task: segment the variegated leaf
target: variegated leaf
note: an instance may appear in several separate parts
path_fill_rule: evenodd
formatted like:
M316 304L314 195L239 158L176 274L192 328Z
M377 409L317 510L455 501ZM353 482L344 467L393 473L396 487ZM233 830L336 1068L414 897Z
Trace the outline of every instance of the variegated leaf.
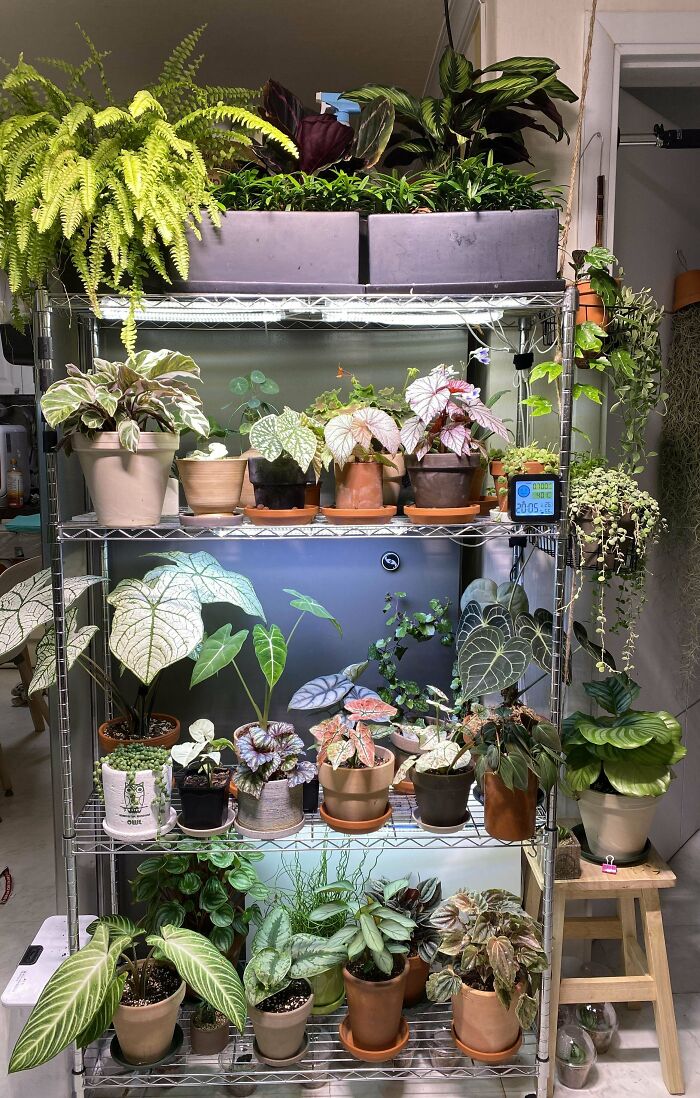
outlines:
M163 574L175 571L184 576L188 577L201 603L205 604L223 602L239 607L248 615L265 619L265 615L251 582L246 576L226 569L210 554L206 552L188 553L175 550L153 554L172 563L171 565L161 566L149 571L144 578L144 582L151 582Z
M240 979L234 967L215 947L206 937L195 932L170 926L163 926L159 934L147 938L148 945L154 945L174 966L180 975L197 993L200 997L233 1022L242 1033L246 1018L245 997Z
M47 624L53 619L53 601L49 569L44 569L18 584L0 598L0 658L20 647L27 639L34 629ZM80 595L92 585L104 582L100 576L68 578L64 584L64 604L67 611Z
M251 446L258 450L268 461L275 461L283 452L283 447L277 434L276 426L278 417L274 413L258 419L251 427L249 437Z
M421 443L424 441L426 432L426 425L417 415L406 420L402 426L400 431L401 443L406 453L411 454L416 453Z
M257 623L253 629L253 645L259 665L270 688L276 684L283 672L286 663L287 651L286 641L279 627L273 624L266 628Z
M357 432L354 427L352 414L345 413L334 417L327 423L324 429L324 438L336 464L341 468L349 461L358 442Z
M34 673L28 689L29 696L46 690L53 686L56 680L55 629L51 623L37 646ZM66 660L69 670L78 658L87 649L93 636L98 632L98 627L94 625L85 626L81 628L77 628L77 608L73 608L66 614L65 641Z
M110 648L114 655L146 685L162 670L188 655L201 640L203 635L200 600L195 593L190 577L167 569L151 583L137 579L124 579L107 598L115 610L110 638Z
M381 723L388 721L399 712L395 707L377 698L362 698L360 699L348 699L343 707L356 719Z
M83 374L82 376L70 376L55 382L49 387L41 399L41 407L43 415L51 427L55 427L59 425L71 416L77 414L82 406L94 403L95 397L95 388L90 379Z
M507 637L491 626L482 626L471 634L458 653L458 666L464 696L471 700L496 691L501 691L514 684L522 677L533 657L530 643L519 637Z
M448 384L455 371L444 365L437 366L426 376L418 378L409 385L406 390L406 399L416 416L425 424L431 423L446 407L451 397L450 390Z
M277 436L284 449L297 463L303 471L307 470L315 457L317 448L317 437L309 427L304 425L300 414L285 406L284 411L277 417L276 424Z

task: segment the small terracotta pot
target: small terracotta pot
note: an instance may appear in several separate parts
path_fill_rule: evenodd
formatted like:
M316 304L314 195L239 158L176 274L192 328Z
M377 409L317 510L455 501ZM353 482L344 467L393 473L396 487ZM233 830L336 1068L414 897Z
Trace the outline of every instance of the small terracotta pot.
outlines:
M152 713L153 718L160 720L167 720L171 722L173 728L169 732L141 740L123 739L112 737L109 731L112 726L120 724L124 718L120 716L103 723L98 729L98 739L101 754L109 754L118 747L136 743L150 747L162 747L168 749L178 743L180 732L180 721L168 714L158 713Z
M335 465L335 500L337 509L368 510L382 508L383 501L382 466L373 461L365 462L351 461L341 468Z
M196 1055L211 1055L221 1052L229 1042L229 1024L227 1020L213 1028L200 1028L191 1021L190 1030L190 1041L192 1053Z
M520 1028L515 1012L518 999L525 989L519 984L512 999L510 1008L507 1012L498 999L495 991L479 991L463 985L460 994L452 997L453 1020L455 1032L460 1041L476 1053L481 1052L487 1055L496 1054L511 1049L518 1040Z
M270 1060L286 1060L296 1055L303 1045L306 1024L314 1003L314 994L310 993L306 1002L300 1007L290 1012L276 1013L261 1010L248 1004L248 1014L254 1029L258 1048L262 1056Z
M495 493L498 500L498 506L500 511L506 512L508 507L507 480L505 473L505 469L503 461L499 460L495 461L491 461L489 468L494 484ZM500 489L506 489L503 494Z
M177 468L184 490L188 505L194 514L221 514L233 512L239 503L243 478L248 460L242 457L230 457L215 460L177 459Z
M406 463L415 495L415 502L418 507L429 507L452 508L467 506L470 500L473 471L480 466L480 456L476 454L465 457L459 457L454 454L437 454L429 453L419 461L413 456L407 457Z
M395 761L393 754L386 748L376 746L375 767L358 769L340 767L334 771L329 763L324 762L319 769L319 778L323 790L325 806L330 816L338 820L355 821L374 820L383 815L387 807L389 790L394 773Z
M675 278L674 289L673 312L676 312L685 307L700 302L700 270L695 269L683 272Z
M535 831L538 782L534 772L528 771L528 790L508 789L498 774L487 772L484 777L484 792L485 826L488 833L496 839L513 842L524 841L532 837Z
M397 506L399 501L403 479L406 473L405 456L401 453L387 455L393 466L382 466L383 504L387 506Z
M509 480L504 471L503 475L498 477L497 482L497 490L499 509L502 512L507 512L509 504ZM537 461L527 461L523 463L523 471L527 474L538 474L544 472L544 464ZM504 463L491 463L501 465Z
M412 774L416 801L423 823L437 827L457 825L465 820L468 813L467 805L470 791L474 780L474 767L470 766L445 774L435 774L417 771L414 767Z
M590 281L580 281L577 285L579 300L576 316L576 324L579 325L588 322L595 323L605 330L609 322L609 317L602 299L599 294L592 290Z
M185 985L184 980L173 994L160 1002L143 1006L118 1006L114 1014L113 1022L123 1057L130 1063L136 1065L144 1065L158 1061L165 1055L171 1045L180 1005L185 995Z
M306 483L305 488L304 504L305 508L313 507L317 509L320 508L321 492L321 486L320 481L312 484Z
M430 970L430 965L417 955L408 958L408 970L404 992L404 1006L410 1007L425 999L425 989Z
M407 960L402 973L392 979L376 982L357 979L345 966L343 973L348 1004L348 1015L354 1043L359 1050L378 1051L392 1047L396 1040L401 1020L408 969Z

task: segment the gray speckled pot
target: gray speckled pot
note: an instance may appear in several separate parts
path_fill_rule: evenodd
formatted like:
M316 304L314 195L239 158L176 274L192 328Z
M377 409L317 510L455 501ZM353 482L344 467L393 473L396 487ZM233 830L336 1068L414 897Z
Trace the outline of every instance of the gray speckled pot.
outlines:
M238 812L237 821L243 827L260 833L262 837L273 838L281 832L298 825L303 821L303 786L298 786L291 789L285 779L267 782L257 800L249 794L238 791Z

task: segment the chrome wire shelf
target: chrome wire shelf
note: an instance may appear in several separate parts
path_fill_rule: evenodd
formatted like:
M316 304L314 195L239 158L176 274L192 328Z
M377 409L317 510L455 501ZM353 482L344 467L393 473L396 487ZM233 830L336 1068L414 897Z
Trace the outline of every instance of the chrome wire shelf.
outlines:
M393 814L382 828L369 834L346 835L331 829L322 821L318 813L306 814L304 826L297 834L286 838L272 840L243 838L232 828L223 839L233 845L243 844L251 850L284 852L345 849L349 846L378 851L391 848L412 849L452 849L505 847L516 845L493 838L485 831L483 807L472 794L469 803L470 818L461 831L453 834L435 834L424 830L413 820L414 800L410 795L391 793L389 798ZM125 842L110 838L103 829L104 807L94 792L75 822L75 834L71 841L74 853L78 855L167 853L167 839L179 837L177 848L169 847L173 853L184 853L201 849L201 840L189 839L177 828L160 838L138 842ZM174 789L172 797L173 808L179 812L178 794ZM538 821L538 827L545 821L543 815ZM530 842L541 841L536 835Z
M290 1067L275 1068L257 1061L253 1049L253 1031L249 1023L242 1037L231 1027L230 1042L223 1055L197 1056L190 1053L189 1012L181 1012L180 1023L185 1034L182 1048L168 1064L152 1068L127 1069L112 1058L109 1052L112 1030L87 1050L85 1056L85 1090L103 1093L136 1094L140 1088L207 1087L213 1094L216 1087L274 1084L283 1085L306 1084L311 1089L334 1081L353 1082L382 1082L404 1080L453 1083L468 1079L513 1077L533 1079L537 1076L534 1036L527 1034L519 1051L508 1064L488 1066L469 1059L451 1044L452 1011L449 1005L425 1004L404 1012L410 1031L409 1041L398 1058L384 1063L364 1063L351 1057L339 1040L338 1026L345 1014L345 1008L322 1018L311 1018L307 1026L309 1045L306 1057Z
M336 525L319 516L307 525L285 526L257 526L245 518L239 526L227 527L201 527L183 526L177 521L167 521L151 527L112 528L97 526L95 514L73 518L59 524L57 533L58 541L75 542L193 540L234 540L259 539L266 540L323 538L328 539L347 538L448 538L479 547L504 537L523 537L535 542L545 538L556 541L558 528L543 524L536 525L496 521L487 518L477 519L470 523L450 525L415 525L404 517L397 517L384 524L362 525Z

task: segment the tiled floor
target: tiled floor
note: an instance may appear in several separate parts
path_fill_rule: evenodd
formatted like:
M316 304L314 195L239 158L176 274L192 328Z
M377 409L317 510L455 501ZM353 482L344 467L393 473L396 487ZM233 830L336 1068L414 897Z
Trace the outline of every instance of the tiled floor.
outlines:
M51 830L48 731L39 737L32 731L28 710L10 706L10 691L16 680L14 671L0 670L0 737L13 778L15 797L0 800L0 870L10 864L15 884L13 898L0 909L0 988L4 987L24 949L44 919L55 912L53 845ZM672 861L680 883L663 896L663 907L686 1083L686 1095L700 1097L700 833ZM600 1060L587 1093L612 1098L660 1098L667 1093L662 1083L651 1006L634 1013L619 1007L620 1029L610 1053ZM453 1087L449 1085L389 1083L377 1088L358 1085L338 1089L338 1098L364 1098L448 1098L466 1095L472 1098L522 1098L532 1090L532 1082L512 1079L496 1082L476 1080ZM6 1014L0 1008L0 1096L7 1057ZM596 960L615 967L614 947L597 949ZM294 1095L277 1093L279 1098L300 1098L308 1092L326 1098L327 1088L307 1092L294 1087ZM35 1096L28 1087L22 1098L45 1098L44 1094ZM228 1091L213 1088L208 1094L224 1097ZM558 1098L573 1093L558 1086Z

